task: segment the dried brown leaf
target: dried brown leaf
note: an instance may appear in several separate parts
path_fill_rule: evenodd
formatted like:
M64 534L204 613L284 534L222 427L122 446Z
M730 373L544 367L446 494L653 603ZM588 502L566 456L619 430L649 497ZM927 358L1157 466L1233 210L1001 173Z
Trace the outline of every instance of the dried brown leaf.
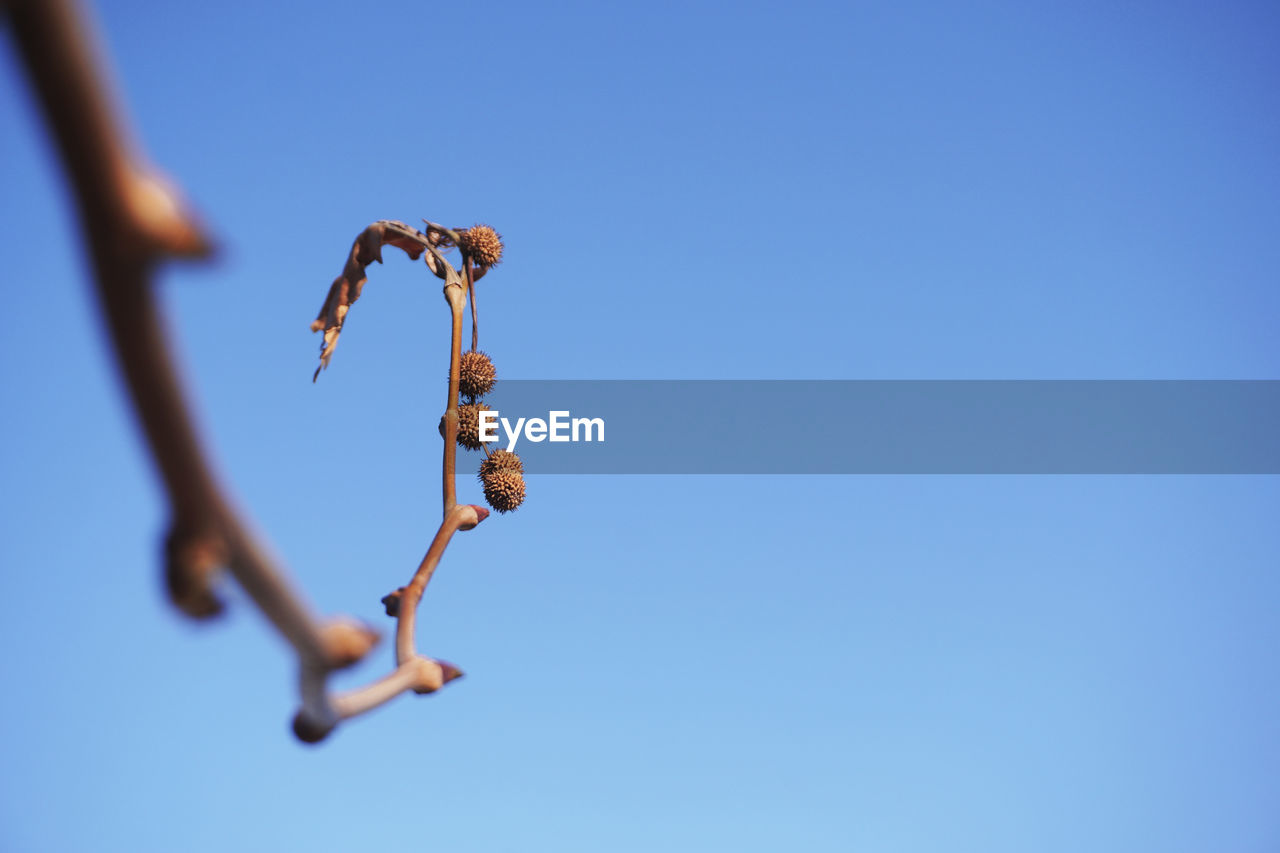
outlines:
M439 276L439 262L427 235L400 221L382 220L370 225L357 237L353 244L341 275L334 280L316 319L311 325L312 332L323 330L324 334L321 350L320 365L313 376L313 383L329 363L337 344L347 312L358 299L367 280L366 269L369 264L382 261L382 246L390 245L402 250L414 261L427 252L427 265Z

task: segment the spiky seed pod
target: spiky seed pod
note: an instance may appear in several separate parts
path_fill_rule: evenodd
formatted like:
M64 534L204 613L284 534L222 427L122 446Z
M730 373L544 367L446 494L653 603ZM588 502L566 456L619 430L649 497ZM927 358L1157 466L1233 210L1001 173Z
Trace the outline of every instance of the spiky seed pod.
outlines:
M459 445L469 450L479 450L482 446L479 436L479 411L484 410L489 410L489 407L476 403L469 403L458 406L459 419L457 441ZM442 416L439 423L439 430L441 437L445 436L445 417Z
M470 258L474 264L484 267L491 267L500 263L503 252L503 245L501 241L501 235L488 225L478 224L471 228L458 231L459 238L458 242L459 246Z
M499 449L490 454L480 465L478 476L482 483L490 476L500 471L512 471L523 474L523 463L518 454L504 449Z
M476 351L467 351L462 353L460 367L460 393L469 397L480 397L490 392L496 383L496 370L490 358L484 352Z
M479 435L479 411L484 410L489 410L487 406L476 403L471 403L459 406L459 425L457 438L458 444L469 450L479 450L482 446Z
M525 497L526 489L523 475L514 469L496 470L482 479L485 498L489 505L500 513L512 512L521 505Z

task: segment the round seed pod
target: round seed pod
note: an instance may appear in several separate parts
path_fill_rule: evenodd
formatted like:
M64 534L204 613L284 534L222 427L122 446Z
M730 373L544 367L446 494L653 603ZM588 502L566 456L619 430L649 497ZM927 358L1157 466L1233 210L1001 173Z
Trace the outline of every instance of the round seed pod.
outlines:
M488 225L478 224L471 228L459 231L458 245L469 256L473 263L485 267L490 267L500 263L503 252L503 245L501 241L501 235Z
M487 406L476 403L470 403L459 406L459 426L457 440L460 445L469 450L479 450L482 446L479 435L479 411L484 410L489 410Z
M463 395L474 398L483 396L491 391L496 383L496 370L490 358L484 352L476 351L467 351L462 353L460 365L460 391Z
M523 474L523 464L518 454L503 449L499 449L490 454L481 464L479 471L479 479L483 482L489 477L500 471L512 471Z
M485 500L500 513L510 512L519 507L525 498L526 488L522 474L516 470L498 470L483 478Z
M479 450L482 446L479 435L479 411L484 410L490 410L489 407L476 403L467 403L459 406L458 412L459 418L457 441L459 445L469 450ZM439 423L439 430L441 437L445 436L445 417L442 416Z

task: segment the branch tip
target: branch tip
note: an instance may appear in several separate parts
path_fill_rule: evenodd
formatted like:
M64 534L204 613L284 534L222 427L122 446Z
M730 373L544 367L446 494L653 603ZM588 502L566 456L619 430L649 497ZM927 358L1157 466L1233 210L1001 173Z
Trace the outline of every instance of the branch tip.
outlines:
M337 723L336 719L320 721L316 719L303 708L295 714L292 723L292 729L296 737L301 741L308 744L315 744L321 742L333 731Z
M462 670L452 664L418 655L414 662L415 670L415 682L411 688L417 694L424 695L436 692L449 682L463 676Z
M464 509L469 509L473 511L475 515L474 522L468 518L464 518L459 525L459 530L468 530L472 529L485 520L490 514L489 509L476 505L466 505Z
M442 660L437 662L441 668L443 677L443 683L446 684L456 679L464 677L465 673L452 664Z

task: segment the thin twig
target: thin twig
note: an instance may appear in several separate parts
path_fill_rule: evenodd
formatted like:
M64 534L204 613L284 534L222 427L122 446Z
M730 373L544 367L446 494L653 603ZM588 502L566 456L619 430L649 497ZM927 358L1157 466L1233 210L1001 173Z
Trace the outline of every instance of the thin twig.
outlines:
M488 516L489 510L471 505L461 505L454 508L444 519L409 585L400 590L396 639L396 663L402 665L417 656L415 641L416 611L422 596L445 550L456 532L473 528Z
M364 687L334 696L332 702L337 718L341 720L349 719L372 710L410 690L419 693L433 692L455 678L461 677L462 673L450 664L421 657L416 657L382 678Z
M443 455L443 512L445 519L456 506L456 462L459 413L460 360L464 302L463 287L451 283L444 286L444 294L451 310L451 333L450 366Z
M467 282L467 289L470 301L470 309L472 325L471 351L478 351L478 317L476 305L476 283L472 273L466 276Z

